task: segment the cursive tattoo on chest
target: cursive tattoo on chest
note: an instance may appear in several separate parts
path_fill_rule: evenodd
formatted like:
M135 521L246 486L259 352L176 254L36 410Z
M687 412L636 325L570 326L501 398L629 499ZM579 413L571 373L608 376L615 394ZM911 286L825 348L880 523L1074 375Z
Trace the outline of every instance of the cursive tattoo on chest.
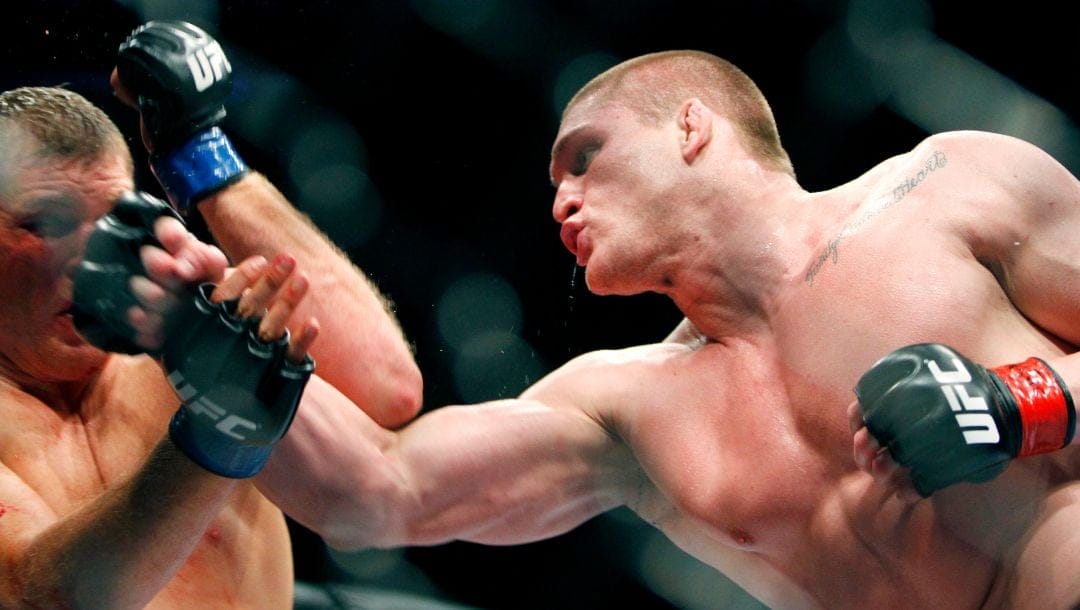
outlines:
M875 199L858 217L844 225L835 237L831 239L810 266L805 276L805 283L811 285L827 263L831 261L835 266L839 257L839 246L842 241L855 233L864 225L884 211L902 200L932 173L944 167L948 160L942 151L934 151L919 170L898 183L890 190Z

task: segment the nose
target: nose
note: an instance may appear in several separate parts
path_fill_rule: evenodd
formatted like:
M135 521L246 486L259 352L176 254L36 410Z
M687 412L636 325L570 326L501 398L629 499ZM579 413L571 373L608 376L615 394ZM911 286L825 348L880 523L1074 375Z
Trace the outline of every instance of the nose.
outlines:
M569 188L564 188L565 183L559 187L556 193L552 212L555 221L561 224L579 211L582 206L582 198L580 193Z

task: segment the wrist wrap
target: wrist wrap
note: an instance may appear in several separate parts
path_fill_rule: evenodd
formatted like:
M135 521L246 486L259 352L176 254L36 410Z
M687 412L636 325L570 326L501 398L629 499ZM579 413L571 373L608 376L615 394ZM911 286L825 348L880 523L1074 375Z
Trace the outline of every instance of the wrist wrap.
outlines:
M1072 398L1067 388L1054 371L1043 361L1037 358L1031 358L1021 363L1001 366L991 370L1003 383L1016 400L1021 422L1022 436L1017 456L1025 456L1055 451L1069 444L1075 431L1076 412Z
M189 213L191 204L240 180L249 170L234 148L230 140L219 127L215 126L197 134L167 154L156 156L151 159L151 167L173 206L183 214Z

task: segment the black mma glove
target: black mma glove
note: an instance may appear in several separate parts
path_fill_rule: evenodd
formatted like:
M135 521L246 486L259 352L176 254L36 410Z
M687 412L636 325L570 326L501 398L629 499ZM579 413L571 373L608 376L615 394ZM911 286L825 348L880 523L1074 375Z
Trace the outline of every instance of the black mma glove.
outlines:
M151 155L151 167L174 206L185 214L192 203L239 180L248 170L219 126L226 116L225 103L232 89L231 66L219 43L199 28L189 23L176 21L151 21L137 28L119 48L116 69L120 81L135 99L140 112Z
M167 339L163 353L163 363L170 383L183 402L171 422L169 431L172 442L200 466L218 475L234 478L250 477L259 472L268 458L274 444L283 437L294 417L304 388L315 366L309 355L299 364L287 360L288 334L271 343L263 342L257 335L258 319L242 319L235 314L236 300L214 305L209 298L214 285L203 283L178 314L177 331Z
M855 389L867 430L889 451L896 462L911 469L911 477L917 491L925 497L956 482L987 482L1002 472L1013 458L1053 451L1069 444L1076 429L1076 410L1067 386L1045 362L1036 358L988 370L941 344L916 344L896 350L873 365L860 379Z
M214 305L209 301L212 285L206 284L180 295L181 306L165 317L165 344L159 353L169 380L182 402L169 427L171 441L197 464L219 475L236 478L253 476L263 467L275 442L282 437L292 421L304 387L315 367L310 356L298 365L287 360L288 335L267 344L257 336L258 320L243 320L235 315L235 302ZM164 202L142 192L122 195L113 210L98 221L74 277L73 316L77 330L89 342L105 350L133 354L147 351L133 342L135 333L127 321L127 310L137 302L129 287L132 275L146 275L138 252L142 245L159 245L153 233L154 222L163 215L179 216Z
M126 320L128 308L138 303L130 289L129 281L133 275L146 275L140 256L140 248L145 245L161 246L154 234L154 223L159 217L168 215L180 219L176 212L164 202L146 193L136 192L121 195L111 212L99 219L88 241L84 255L74 275L72 319L79 334L90 343L106 351L133 354L148 351L134 343L135 333Z

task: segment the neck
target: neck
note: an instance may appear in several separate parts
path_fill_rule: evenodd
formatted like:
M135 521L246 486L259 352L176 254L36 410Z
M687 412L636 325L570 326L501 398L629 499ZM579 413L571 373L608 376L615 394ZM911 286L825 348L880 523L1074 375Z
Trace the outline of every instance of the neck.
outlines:
M84 396L100 373L100 368L96 369L90 374L82 376L78 379L64 380L52 380L42 379L16 367L6 358L0 358L0 382L36 398L56 411L61 412L76 412L82 404Z
M660 292L667 294L694 325L710 339L719 340L733 336L747 336L767 330L781 296L792 284L804 281L807 267L851 211L831 205L829 195L806 193L791 177L754 184L754 189L743 189L743 199L731 199L708 206L712 214L703 223L708 233L694 249L685 251L677 262L668 268L677 270L664 278Z

